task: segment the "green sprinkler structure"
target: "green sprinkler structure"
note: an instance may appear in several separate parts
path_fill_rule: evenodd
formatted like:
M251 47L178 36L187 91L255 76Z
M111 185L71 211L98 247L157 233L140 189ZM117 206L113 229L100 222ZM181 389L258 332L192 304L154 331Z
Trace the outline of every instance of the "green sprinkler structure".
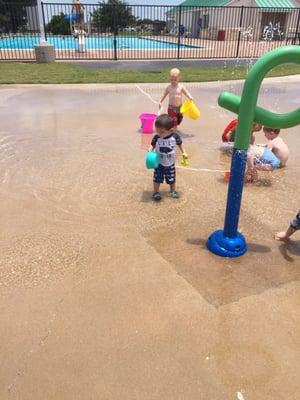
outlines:
M279 65L287 63L295 63L300 64L300 46L283 46L271 51L259 59L251 69L245 81L241 97L235 95L227 92L221 93L218 100L218 104L222 107L238 114L238 121L231 164L231 169L230 180L228 190L224 229L213 232L210 236L207 242L208 249L215 254L224 257L238 257L244 254L247 250L247 246L245 238L238 230L238 226L241 203L244 181L244 176L247 160L247 152L249 144L253 121L272 128L289 128L300 124L300 108L285 114L277 114L260 107L256 105L261 83L268 72L273 68Z

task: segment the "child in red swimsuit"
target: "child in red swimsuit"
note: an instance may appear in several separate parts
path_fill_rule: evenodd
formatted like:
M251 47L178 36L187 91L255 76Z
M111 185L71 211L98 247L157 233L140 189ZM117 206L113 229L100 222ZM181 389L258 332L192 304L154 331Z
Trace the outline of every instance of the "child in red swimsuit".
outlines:
M237 119L234 119L227 125L223 132L222 137L222 142L234 142L235 138L235 132L237 127L238 121ZM259 131L262 129L262 125L258 123L254 122L252 126L252 133L250 141L250 144L254 144L255 140L255 135L254 133Z
M182 103L182 95L186 96L188 99L193 100L192 96L190 94L184 86L180 83L181 77L181 73L179 69L173 68L170 72L170 84L165 90L163 95L160 100L159 105L159 109L163 108L162 107L162 103L167 96L169 96L168 114L172 119L174 124L173 128L176 129L178 125L182 122L183 116L180 112L180 110Z

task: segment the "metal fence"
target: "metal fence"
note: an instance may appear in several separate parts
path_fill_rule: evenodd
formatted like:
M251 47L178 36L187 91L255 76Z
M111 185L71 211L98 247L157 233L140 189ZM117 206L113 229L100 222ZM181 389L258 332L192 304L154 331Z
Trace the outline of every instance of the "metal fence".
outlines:
M123 2L118 5L103 4L83 4L84 8L73 8L72 4L42 3L43 22L45 29L47 42L55 46L56 59L67 60L77 59L98 60L162 59L256 58L273 48L287 44L300 44L300 8L272 8L240 7L208 7L129 5ZM34 47L40 40L37 6L26 3L0 3L0 60L35 60Z

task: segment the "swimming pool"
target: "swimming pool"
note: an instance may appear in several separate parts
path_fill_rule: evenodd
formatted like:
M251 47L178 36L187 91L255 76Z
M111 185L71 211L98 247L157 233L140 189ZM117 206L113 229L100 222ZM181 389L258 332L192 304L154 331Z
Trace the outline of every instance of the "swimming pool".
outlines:
M179 44L166 41L135 37L127 37L117 36L117 49L141 50L177 49ZM40 42L40 36L23 36L14 36L4 37L0 39L0 49L33 49L35 45ZM113 36L106 36L104 37L96 36L85 37L85 49L95 49L112 50L114 47ZM68 49L78 49L78 40L71 36L48 36L47 41L57 49L67 50ZM181 43L180 47L185 48L199 48L199 46L185 45Z

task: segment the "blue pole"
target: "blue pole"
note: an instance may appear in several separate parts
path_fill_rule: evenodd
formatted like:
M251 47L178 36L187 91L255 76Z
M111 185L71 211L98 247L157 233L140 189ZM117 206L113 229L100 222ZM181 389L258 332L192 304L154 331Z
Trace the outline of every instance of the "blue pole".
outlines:
M231 238L235 237L237 233L239 218L239 214L242 196L244 180L244 174L246 166L247 158L247 151L234 149L232 157L231 168L231 179L230 179L228 192L224 228L224 235Z

